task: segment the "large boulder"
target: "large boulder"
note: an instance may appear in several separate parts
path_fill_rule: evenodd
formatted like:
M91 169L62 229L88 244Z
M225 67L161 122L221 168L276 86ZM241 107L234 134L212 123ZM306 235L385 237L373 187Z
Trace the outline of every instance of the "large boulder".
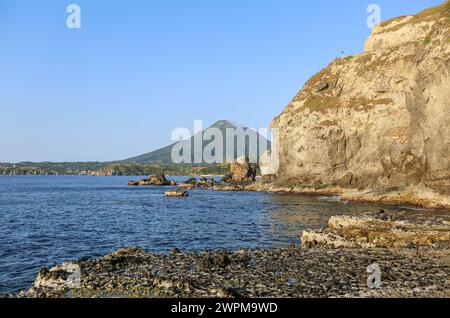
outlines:
M168 197L188 197L189 195L190 194L186 191L182 190L173 190L165 192L165 196Z
M149 178L138 181L129 181L128 184L130 186L174 186L178 184L175 181L167 180L165 176L161 174L162 175L158 175L150 176Z
M189 189L198 188L212 188L220 184L213 179L210 179L203 177L198 180L196 179L198 178L191 178L183 182L178 186L181 188Z
M233 182L238 183L247 182L251 182L255 181L256 177L256 170L253 165L249 163L248 157L244 157L235 161L231 165L230 174L224 178L223 182Z
M197 187L204 188L211 188L217 186L218 184L214 179L202 178L198 181L197 186Z

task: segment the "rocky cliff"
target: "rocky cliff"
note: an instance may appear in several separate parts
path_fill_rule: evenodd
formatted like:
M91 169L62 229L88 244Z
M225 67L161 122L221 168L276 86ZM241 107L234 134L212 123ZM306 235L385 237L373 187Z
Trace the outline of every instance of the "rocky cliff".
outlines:
M350 189L380 198L390 193L407 201L436 198L445 206L450 205L450 87L450 0L441 5L428 9L416 15L402 17L384 22L373 30L365 45L365 52L359 55L336 59L324 69L311 78L280 115L274 119L272 126L280 130L280 168L278 177L280 183L318 187L341 187L345 193Z

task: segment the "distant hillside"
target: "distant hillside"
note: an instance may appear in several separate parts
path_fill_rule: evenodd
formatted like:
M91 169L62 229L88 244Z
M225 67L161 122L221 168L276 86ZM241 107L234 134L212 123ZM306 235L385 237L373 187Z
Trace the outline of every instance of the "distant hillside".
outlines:
M178 143L174 143L168 146L148 153L120 161L119 163L146 164L154 163L169 164L173 164L171 155L172 149ZM226 139L226 130L229 128L235 129L238 128L248 129L245 127L239 127L235 125L229 121L225 120L222 120L217 122L207 129L214 128L219 129L222 133L224 137L224 151L225 153ZM267 148L270 148L270 142L262 136L258 134L258 150L260 146L259 141L267 140ZM249 143L247 139L246 144L246 156L249 152ZM191 139L192 149L192 154L194 153L193 149L194 139L194 135ZM235 147L234 152L234 159L237 159L237 151ZM203 147L210 143L210 141L203 141ZM193 155L192 156L192 162L194 162ZM204 134L205 131L201 132Z
M0 175L77 175L83 173L87 171L94 171L105 166L108 163L92 162L40 162L36 163L30 162L22 162L20 163L0 163Z
M173 143L173 144L146 154L120 161L108 162L47 162L35 163L31 162L11 163L0 163L0 175L97 175L112 176L149 175L159 173L164 173L174 175L225 175L230 169L229 164L224 163L214 164L176 164L172 162L171 154L173 146L179 143ZM247 130L245 127L238 127L225 120L217 122L209 128L217 128L222 132L224 139L223 144L225 157L226 135L227 128L241 128ZM262 136L258 134L258 143L253 146L258 153L260 146L260 141L267 141L267 149L272 145ZM249 141L246 139L246 156L250 152ZM203 141L203 148L211 142L212 141ZM235 160L238 156L235 144L234 155ZM193 153L194 136L191 139Z
M112 164L101 168L91 173L91 175L102 176L146 176L158 174L163 174L171 176L193 176L216 175L214 176L226 175L230 170L230 164L199 165L186 165L182 164L164 165L157 163L151 164Z

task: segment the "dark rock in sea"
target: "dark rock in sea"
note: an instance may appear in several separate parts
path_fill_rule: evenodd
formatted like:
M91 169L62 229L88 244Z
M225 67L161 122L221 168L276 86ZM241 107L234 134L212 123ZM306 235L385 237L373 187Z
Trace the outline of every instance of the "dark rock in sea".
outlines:
M195 178L190 178L184 182L179 185L180 188L190 189L197 188L212 188L220 184L213 179L203 178L202 178L198 180Z
M195 185L197 184L197 178L193 177L190 178L182 183L186 184Z
M138 181L129 181L128 184L130 186L175 186L178 184L174 181L172 181L165 179L167 178L163 175L154 175L156 176L151 176L147 179L145 179Z
M197 187L207 188L211 188L217 185L218 185L218 181L217 183L214 179L201 178L197 184Z

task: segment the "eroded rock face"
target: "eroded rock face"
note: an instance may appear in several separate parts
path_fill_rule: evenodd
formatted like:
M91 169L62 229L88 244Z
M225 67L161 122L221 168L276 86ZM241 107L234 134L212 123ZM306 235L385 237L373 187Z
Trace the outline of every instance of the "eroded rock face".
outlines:
M309 80L280 116L274 119L272 126L280 130L280 168L278 177L280 182L300 184L311 186L320 185L339 186L343 188L389 191L398 190L411 185L420 185L444 195L450 194L450 66L450 1L420 13L414 16L404 17L385 22L374 30L366 44L366 51L360 55L337 59Z
M256 170L253 165L249 163L249 158L241 158L240 160L234 161L231 165L230 175L226 177L223 181L228 182L234 182L238 183L247 182L251 182L255 181L256 175Z

